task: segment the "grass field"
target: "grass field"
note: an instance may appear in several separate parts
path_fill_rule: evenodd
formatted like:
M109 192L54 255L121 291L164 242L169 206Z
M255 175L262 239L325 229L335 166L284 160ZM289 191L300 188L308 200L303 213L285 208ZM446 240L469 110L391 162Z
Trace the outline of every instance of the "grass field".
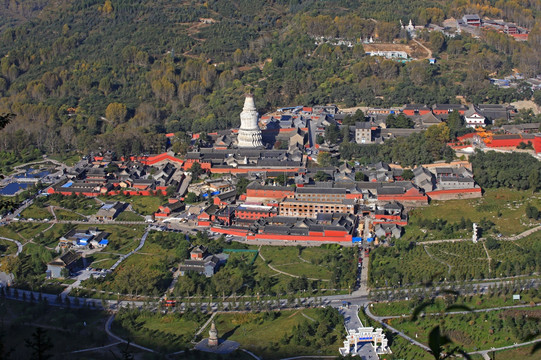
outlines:
M119 214L117 218L114 220L121 221L144 221L144 218L141 216L133 212L129 211L123 211L123 212Z
M507 350L501 351L496 352L494 359L500 360L509 359L533 360L539 360L541 357L541 349L532 354L533 346L526 346L514 349ZM488 355L491 356L491 354Z
M540 222L529 219L525 216L525 208L530 204L537 207L541 207L541 195L537 194L533 195L528 191L521 191L506 189L488 189L480 199L437 201L433 201L429 206L413 210L409 214L410 225L406 225L404 239L422 241L449 238L471 237L471 228L457 234L445 235L440 231L428 230L425 234L417 224L418 219L443 219L450 223L460 222L461 218L469 219L474 222L478 222L484 218L495 223L496 231L506 236L514 235L540 224Z
M0 239L0 256L5 256L15 254L17 251L17 246L14 242L3 240Z
M143 312L134 312L128 315L120 314L113 324L113 331L119 335L130 339L139 345L146 346L157 350L166 353L182 350L193 346L190 342L194 337L195 333L200 326L208 319L209 315L191 316L183 316L177 313L164 315L157 313ZM135 322L138 326L124 326L131 322Z
M89 266L90 266L96 269L108 269L120 258L118 257L120 256L105 252L97 252L99 253L94 253L89 257L86 258L90 258Z
M54 211L58 220L79 221L84 219L84 217L70 210L64 209L55 209Z
M100 206L97 201L93 198L82 197L82 196L77 197L67 196L55 195L47 198L45 201L44 205L48 206L49 205L55 206L81 214L86 216L95 214L99 210Z
M52 219L53 215L49 212L47 208L44 208L40 206L35 205L31 205L31 206L24 210L21 214L24 218L29 219L35 219L39 220L46 219Z
M47 156L51 159L56 160L65 164L68 166L72 166L76 164L81 158L79 155L75 154L69 154L65 155L53 155Z
M90 279L82 283L84 287L107 291L112 291L124 293L131 293L135 295L143 294L150 295L158 295L157 290L161 294L170 283L173 278L169 269L171 265L172 259L170 251L164 249L157 244L147 241L143 247L139 252L132 255L124 260L116 269L112 274L107 276L103 281L95 281ZM107 248L100 252L92 255L93 260L91 266L98 269L106 269L111 267L118 259L117 251ZM141 286L133 287L135 275L139 280L144 281L144 290ZM119 225L105 225L105 231L111 231L111 227L124 227ZM136 243L132 241L131 251ZM145 227L139 227L143 232ZM122 235L122 233L118 232L116 233Z
M2 236L16 240L17 240L23 243L35 236L45 229L50 225L46 223L30 223L17 222L4 226L0 226L0 236Z
M328 266L325 256L331 253L331 250L320 247L303 248L299 256L299 248L287 246L281 247L262 246L260 252L264 259L271 265L277 269L293 275L328 280L332 273ZM276 273L270 269L273 274Z
M334 342L329 345L305 346L290 344L285 345L280 342L284 335L292 332L294 327L302 323L311 321L302 315L303 313L313 319L319 320L317 309L306 309L295 311L282 311L276 319L270 320L265 320L263 314L248 313L232 314L221 313L215 319L218 332L222 338L239 342L242 348L245 348L266 359L276 359L298 355L336 355L338 349L342 344L343 328L335 329L333 333Z
M151 215L156 212L158 208L163 202L162 198L158 196L133 196L129 197L123 196L116 196L112 197L100 197L101 200L106 201L118 201L127 202L131 204L134 211L142 215Z
M439 325L455 344L462 346L467 351L472 351L480 349L489 349L493 347L501 347L523 342L523 339L517 337L515 330L508 325L507 317L516 318L518 314L522 314L528 318L537 319L541 316L541 308L537 307L535 308L527 307L522 309L505 310L482 313L458 314L450 314L443 316L433 316L420 318L414 322L409 319L391 319L387 322L392 326L403 331L411 337L416 338L420 341L426 344L428 339L428 333L435 327Z

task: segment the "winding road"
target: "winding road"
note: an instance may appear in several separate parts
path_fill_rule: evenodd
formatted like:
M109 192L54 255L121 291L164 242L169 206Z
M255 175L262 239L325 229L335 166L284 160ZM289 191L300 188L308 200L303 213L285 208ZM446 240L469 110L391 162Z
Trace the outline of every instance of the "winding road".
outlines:
M23 246L19 241L12 239L4 237L0 237L0 239L8 241L13 242L17 245L17 250L16 254L12 255L13 256L17 256L22 252L23 248Z

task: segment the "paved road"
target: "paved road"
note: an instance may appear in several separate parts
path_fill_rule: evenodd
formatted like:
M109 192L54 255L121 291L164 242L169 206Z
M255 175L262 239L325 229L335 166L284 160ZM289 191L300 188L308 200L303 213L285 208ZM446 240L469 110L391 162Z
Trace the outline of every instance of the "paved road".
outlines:
M351 306L341 307L339 309L340 314L344 317L344 325L347 333L350 330L356 330L359 328L365 327L362 323L358 315L360 305L349 305ZM364 343L358 347L356 355L357 355L362 359L378 359L378 357L374 347L371 343Z
M392 331L394 333L392 334L397 334L407 340L411 343L418 346L427 351L430 351L430 348L427 346L410 337L404 333L381 321L378 321L376 317L370 312L370 308L369 306L365 306L365 312L367 316L376 321L380 323L383 327L388 329Z

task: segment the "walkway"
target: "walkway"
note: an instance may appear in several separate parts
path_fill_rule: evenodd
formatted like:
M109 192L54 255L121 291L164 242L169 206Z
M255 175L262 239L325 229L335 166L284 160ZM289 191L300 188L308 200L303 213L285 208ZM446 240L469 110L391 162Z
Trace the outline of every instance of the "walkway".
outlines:
M22 252L23 248L23 246L19 241L12 239L0 236L0 239L8 241L13 242L17 245L17 250L16 254L12 255L13 256L17 256Z
M424 45L415 39L411 39L416 43L426 51L427 51L427 56L423 59L429 59L433 57L432 51Z
M513 236L507 237L498 238L499 241L515 241L521 239L530 235L540 230L541 230L541 225L540 225ZM434 240L417 242L414 244L419 245L436 244L450 242L471 241L471 238L462 238L458 239L452 239ZM486 240L486 238L481 238L478 240Z
M140 241L140 243L137 248L125 255L121 256L119 260L114 264L111 266L110 270L112 271L116 269L120 264L121 262L141 249L144 245L147 237L150 231L150 227L147 227L147 228Z
M484 359L490 359L489 355L488 354L493 352L510 349L521 347L534 344L541 342L541 339L537 339L531 341L513 345L502 347L497 348L493 348L489 350L484 350L476 351L468 353L469 355L478 354L482 355Z
M494 311L510 309L521 308L526 308L531 307L531 305L523 304L521 305L513 305L497 307L492 308L480 309L476 309L469 311L455 311L447 312L446 315L455 315L476 313L480 313ZM380 322L388 319L407 318L412 315L398 315L382 316L372 315L374 320ZM438 312L432 313L423 313L418 317L433 316L437 316L442 314ZM541 303L537 303L533 306L541 306Z
M202 326L195 334L196 337L201 334L204 330L212 321L216 315L218 313L214 312L208 320Z
M139 349L150 352L158 354L155 350L141 346L123 339L117 336L112 332L111 327L112 323L113 323L115 315L114 314L110 316L105 325L105 330L108 335L116 340L120 343L124 343Z

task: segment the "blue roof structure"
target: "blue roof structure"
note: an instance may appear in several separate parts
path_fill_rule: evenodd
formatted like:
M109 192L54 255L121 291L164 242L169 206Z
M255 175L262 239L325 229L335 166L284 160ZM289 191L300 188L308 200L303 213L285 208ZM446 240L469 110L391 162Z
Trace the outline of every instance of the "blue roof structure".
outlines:
M103 239L97 244L102 245L108 245L109 241L108 239Z
M25 189L30 185L26 183L20 183L14 182L9 184L2 189L0 191L0 195L13 195L19 191L21 189Z
M105 204L100 208L104 210L109 210L113 208L115 204Z
M68 188L72 186L73 184L74 183L70 181L65 184L60 187L64 188Z

